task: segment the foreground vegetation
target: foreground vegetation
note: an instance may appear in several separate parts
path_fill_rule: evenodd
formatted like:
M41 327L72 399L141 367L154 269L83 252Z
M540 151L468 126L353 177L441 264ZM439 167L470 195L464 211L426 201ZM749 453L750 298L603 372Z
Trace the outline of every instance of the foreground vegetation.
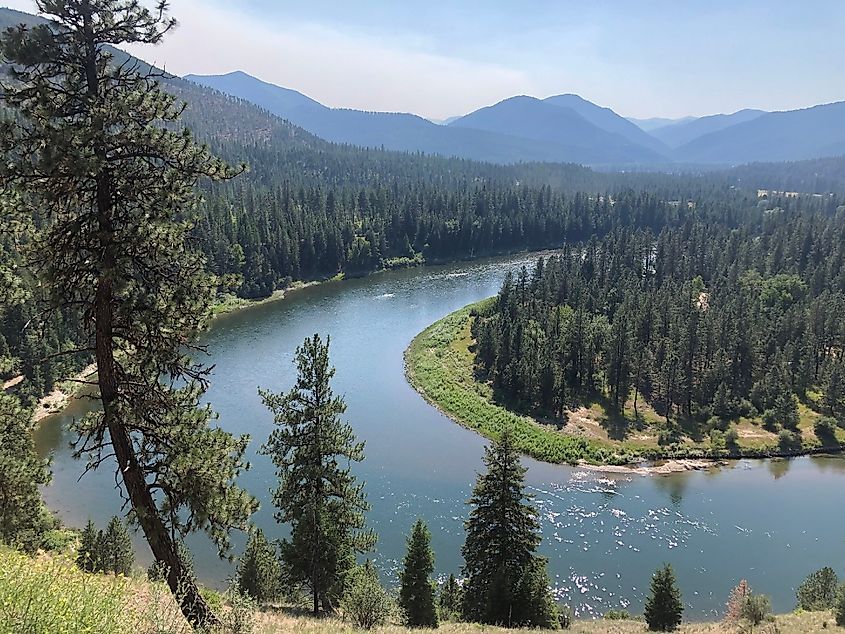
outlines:
M75 634L86 632L101 634L189 634L191 630L163 583L148 581L137 572L128 577L84 572L73 563L72 552L33 557L4 548L0 550L0 634ZM301 608L288 604L277 604L260 607L230 592L221 594L203 588L203 593L220 611L224 621L214 632L218 634L275 634L285 632L301 632L305 634L343 634L361 631L360 627L339 615L317 619L303 615ZM774 616L768 615L752 629L758 632L790 634L836 631L834 614L829 608L816 611L799 610L794 613ZM568 630L574 634L631 634L644 632L647 626L642 620L620 615L608 615L614 617L590 621L572 620ZM682 634L729 634L751 631L751 624L741 620L733 622L724 620L719 622L682 624L676 631ZM442 620L436 631L441 634L506 633L512 629ZM398 634L410 631L394 617L393 622L374 626L372 632L379 634Z

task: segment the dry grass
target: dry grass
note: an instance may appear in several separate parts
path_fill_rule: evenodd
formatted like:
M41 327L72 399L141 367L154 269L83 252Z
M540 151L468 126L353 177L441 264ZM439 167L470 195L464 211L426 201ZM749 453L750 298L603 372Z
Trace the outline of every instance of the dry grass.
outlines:
M295 632L305 634L350 634L361 631L340 620L332 618L318 620L279 613L262 613L257 620L255 634L274 634L284 632ZM761 634L811 634L838 630L830 612L805 613L777 616L774 621L755 627L752 631ZM641 634L648 631L643 621L627 620L593 620L589 621L576 621L569 630L561 630L574 634ZM476 624L456 623L444 623L436 630L436 634L504 634L520 631L540 632L540 630L513 630ZM751 631L747 625L730 627L720 623L693 623L682 625L678 632L682 634L737 634ZM374 634L407 634L413 631L398 625L390 625L373 630ZM426 630L415 630L422 633Z

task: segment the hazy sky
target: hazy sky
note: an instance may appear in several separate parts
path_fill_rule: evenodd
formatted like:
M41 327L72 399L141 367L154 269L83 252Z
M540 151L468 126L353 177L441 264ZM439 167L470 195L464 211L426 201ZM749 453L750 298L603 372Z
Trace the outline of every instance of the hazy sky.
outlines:
M171 11L181 24L159 47L131 51L176 73L218 74L240 69L270 82L298 90L330 106L414 112L434 119L461 114L519 93L540 97L572 92L631 117L701 115L747 108L788 109L845 99L845 0L228 0L171 0ZM33 11L33 0L4 0L17 9Z

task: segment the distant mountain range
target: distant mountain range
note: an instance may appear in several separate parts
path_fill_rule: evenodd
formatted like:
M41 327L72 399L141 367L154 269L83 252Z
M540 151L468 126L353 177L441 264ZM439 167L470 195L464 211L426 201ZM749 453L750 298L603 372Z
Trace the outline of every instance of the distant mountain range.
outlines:
M464 115L434 122L413 114L374 112L328 107L294 90L264 82L241 71L221 75L186 75L189 81L180 92L198 84L251 103L326 141L365 147L434 154L506 164L521 162L570 162L612 169L677 169L677 165L728 166L756 162L795 161L845 155L845 101L784 112L753 110L697 118L667 119L628 119L572 93L540 99L519 95ZM41 18L8 9L0 9L0 27L23 22L42 22Z
M687 165L730 165L758 161L782 161L818 158L845 154L845 101L785 112L770 112L748 109L733 113L696 118L631 120L571 93L541 99L525 96L512 97L462 116L434 122L412 114L376 112L330 108L294 90L264 82L240 71L222 75L188 75L184 78L253 103L326 140L334 142L505 163L525 161L565 161L597 166L658 168L679 163Z

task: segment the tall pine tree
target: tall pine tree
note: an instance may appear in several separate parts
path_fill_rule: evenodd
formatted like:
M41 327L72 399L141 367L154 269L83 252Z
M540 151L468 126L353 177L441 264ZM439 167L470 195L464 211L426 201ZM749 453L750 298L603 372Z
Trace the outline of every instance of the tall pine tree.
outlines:
M31 221L34 208L42 218L25 258L49 293L48 314L72 309L82 315L87 340L68 354L93 353L98 367L97 392L102 408L76 425L78 454L88 457L88 469L111 462L155 558L167 569L167 580L189 622L206 626L219 621L181 566L174 535L205 529L225 553L231 528L244 526L256 503L232 482L245 465L242 458L247 441L209 427L210 411L197 405L207 382L207 370L189 358L192 338L208 318L217 282L204 272L204 261L189 248L186 239L198 178L225 179L238 173L194 143L189 133L177 129L182 106L158 87L160 73L118 51L111 46L158 43L175 25L163 0L150 10L131 0L37 0L38 10L55 23L9 28L2 36L0 51L12 77L3 87L3 101L19 115L0 123L0 145L5 159L0 167L0 186L21 192L21 203L13 208L14 221Z
M473 508L465 525L467 536L462 551L465 562L463 572L466 580L463 586L462 613L465 620L512 627L552 627L558 622L555 607L549 596L548 583L539 592L537 579L545 577L545 560L535 553L541 539L537 513L525 492L524 477L527 469L522 466L510 431L506 429L497 441L485 449L484 462L488 472L479 475L469 503Z
M430 546L431 536L430 531L422 520L417 520L408 539L407 551L399 577L400 582L399 605L404 614L405 624L411 627L425 627L436 628L439 621L435 601L435 587L429 576L434 572L434 554Z
M342 595L344 576L355 564L355 554L369 551L375 543L375 534L365 529L365 513L368 509L362 485L357 483L348 465L363 460L364 443L356 441L352 428L340 418L346 409L345 400L334 395L330 383L336 371L329 362L329 339L324 344L317 333L296 350L298 377L295 385L286 395L260 390L261 398L274 414L276 426L264 448L276 466L280 483L273 496L277 521L291 524L291 540L283 543L282 556L292 580L310 586L315 616L322 610L332 611Z

